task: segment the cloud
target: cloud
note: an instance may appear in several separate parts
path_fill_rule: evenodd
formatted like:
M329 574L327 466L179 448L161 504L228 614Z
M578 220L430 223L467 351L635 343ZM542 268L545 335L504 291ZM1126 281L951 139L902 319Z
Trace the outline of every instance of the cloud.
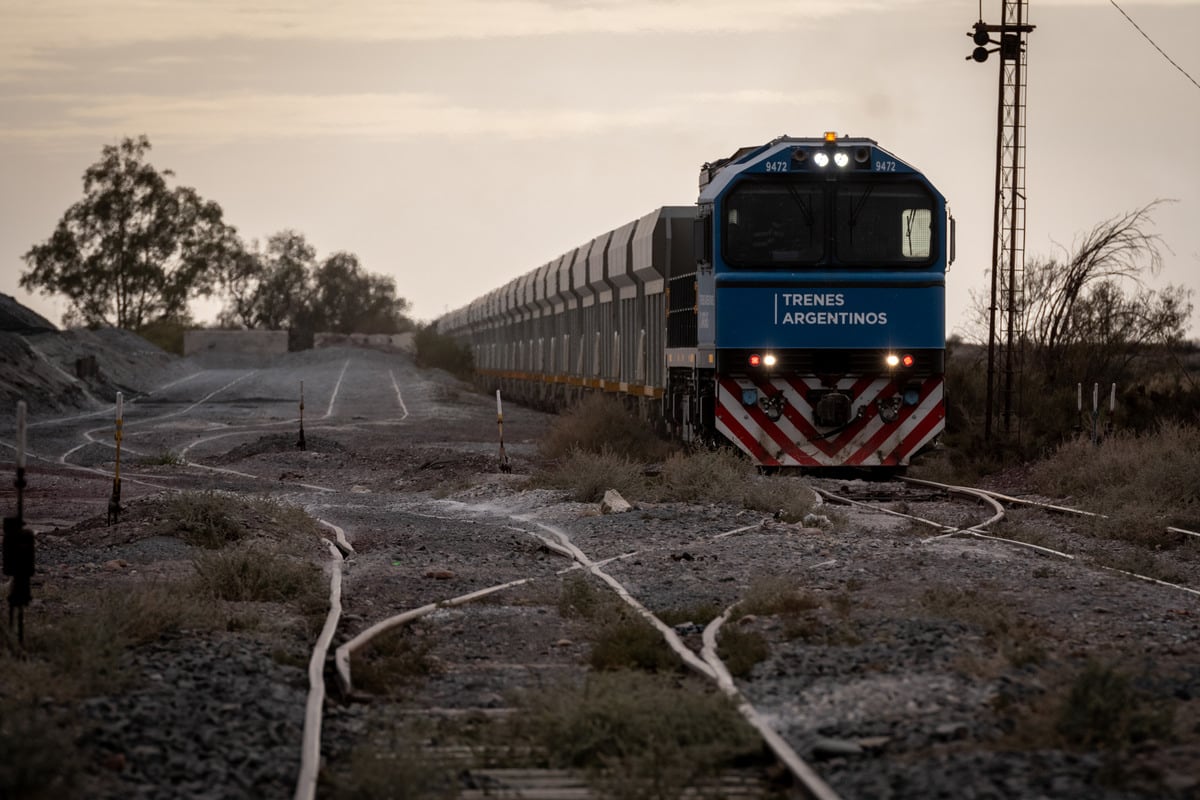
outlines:
M519 37L588 33L712 33L778 32L831 16L868 13L875 9L928 5L933 0L745 0L735 3L722 0L557 0L359 0L350 4L313 0L265 1L219 0L176 0L167 3L142 0L40 0L5 9L5 23L0 32L0 65L12 81L13 72L56 69L56 52L135 43L225 39L349 41L398 41Z
M798 100L798 96L763 90L742 90L726 92L678 93L649 98L644 106L481 108L458 103L441 96L421 93L316 95L312 94L240 94L198 97L166 97L139 94L103 96L61 94L14 98L23 110L9 122L0 121L0 142L48 146L68 141L106 139L132 132L146 132L153 141L213 144L236 140L353 137L379 140L426 136L450 137L486 135L518 140L594 134L634 129L683 127L691 122L697 105L710 105L728 108L777 105ZM835 94L818 90L807 97L810 102L835 103Z

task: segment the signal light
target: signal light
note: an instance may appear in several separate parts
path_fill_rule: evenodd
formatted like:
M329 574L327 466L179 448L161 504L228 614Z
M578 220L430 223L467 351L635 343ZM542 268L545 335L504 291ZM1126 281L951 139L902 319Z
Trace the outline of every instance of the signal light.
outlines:
M757 367L764 366L769 368L774 366L777 362L777 357L772 354L761 355L757 354L751 354L748 358L748 362L751 367Z

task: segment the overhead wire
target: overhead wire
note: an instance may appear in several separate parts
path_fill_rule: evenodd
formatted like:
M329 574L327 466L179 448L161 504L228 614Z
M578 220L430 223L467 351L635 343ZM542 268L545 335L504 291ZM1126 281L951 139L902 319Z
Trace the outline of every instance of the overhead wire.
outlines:
M1149 37L1142 29L1114 0L1109 1L1126 19L1166 60L1186 77L1194 85L1200 89L1200 83L1178 64Z

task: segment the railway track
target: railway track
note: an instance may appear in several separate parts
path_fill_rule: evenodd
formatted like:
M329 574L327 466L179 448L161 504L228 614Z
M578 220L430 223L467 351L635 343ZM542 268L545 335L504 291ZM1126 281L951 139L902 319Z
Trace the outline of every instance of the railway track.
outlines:
M626 514L603 515L494 470L493 420L488 400L427 385L417 373L343 355L305 366L310 451L277 446L293 435L295 370L201 375L168 388L126 432L131 462L166 450L180 455L180 463L125 467L128 503L163 489L227 488L271 495L324 520L329 615L306 662L291 668L307 689L293 700L283 749L277 778L251 789L228 783L231 796L336 796L354 783L363 753L399 752L408 765L391 780L419 780L419 761L454 764L462 796L591 797L579 773L547 768L513 745L482 744L470 735L526 713L516 697L582 679L605 624L570 605L625 593L624 616L654 617L660 637L674 640L676 663L691 663L688 685L731 694L786 764L793 753L816 778L808 788L764 765L728 772L716 794L925 797L947 790L1080 793L1104 797L1096 776L1103 763L1080 760L1066 743L1035 733L1045 727L1038 710L1061 703L1089 661L1157 687L1150 700L1200 691L1188 654L1196 643L1195 569L1169 587L1095 567L1090 541L1060 510L1012 510L1014 500L975 490L958 500L936 485L811 482L824 498L810 524L789 524L731 506L649 502ZM82 418L32 445L64 484L72 478L104 497L106 431ZM1184 796L1196 743L1183 737L1171 752L1135 755L1139 773L1113 791L1115 796ZM526 470L542 417L514 408L506 416L506 438L519 473ZM388 686L357 685L387 662L387 647L417 647L423 667ZM763 644L766 653L747 670L721 674L737 639ZM113 796L132 795L127 768L107 776ZM130 763L163 742L119 743ZM1176 704L1177 724L1196 712L1189 701ZM135 546L111 536L114 557ZM1140 658L1158 662L1155 670L1134 673Z

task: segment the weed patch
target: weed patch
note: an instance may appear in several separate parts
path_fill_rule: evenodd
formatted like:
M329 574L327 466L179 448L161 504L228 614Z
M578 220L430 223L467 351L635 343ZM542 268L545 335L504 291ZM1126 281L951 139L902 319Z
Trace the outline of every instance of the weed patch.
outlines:
M1164 739L1170 735L1172 720L1169 707L1155 705L1147 695L1137 691L1130 676L1110 665L1089 661L1072 683L1057 713L1056 730L1067 745L1087 749L1094 748L1121 749L1155 739Z
M682 669L682 662L663 640L659 631L641 617L626 616L603 625L595 635L588 662L593 669L602 671L631 670L668 673Z
M167 502L166 519L175 535L192 545L209 549L216 549L255 537L261 537L282 541L314 540L318 533L316 522L302 509L284 505L265 497L243 497L210 491L180 493L171 497Z
M927 612L940 617L958 620L981 629L991 644L1014 666L1023 666L1042 662L1046 655L1041 632L1037 625L1014 614L1009 607L998 602L994 596L971 589L961 589L954 587L933 587L922 594L920 604Z
M754 581L749 587L737 608L738 614L763 616L774 615L797 616L820 607L820 602L813 594L798 586L794 578L783 576L766 576Z
M757 736L724 696L698 688L695 684L641 673L619 672L590 675L582 686L567 686L521 693L517 700L524 713L510 722L512 742L529 742L544 751L551 767L584 769L590 781L604 796L623 799L678 798L691 785L713 778L720 770L742 760L758 758L762 748Z
M356 687L373 694L387 695L438 672L438 661L430 655L435 644L424 628L418 625L393 628L375 637L356 654L352 673Z
M202 593L222 600L280 602L299 601L303 604L313 596L322 597L324 589L320 570L317 566L280 553L261 545L250 544L202 553L194 559L198 587Z
M1188 527L1181 522L1200 519L1200 428L1174 423L1165 423L1156 430L1141 435L1117 434L1096 445L1081 437L1063 444L1053 455L1033 467L1032 478L1052 494L1076 498L1089 509L1109 515L1111 520L1097 522L1096 530L1100 535L1133 542L1152 548L1177 546L1183 537L1165 532L1166 526Z
M158 640L163 636L187 629L210 628L217 622L212 605L194 597L184 587L150 582L138 582L125 587L122 591L106 593L90 592L71 597L70 605L52 594L43 608L57 613L45 613L26 632L26 652L20 657L14 643L8 641L0 650L0 696L24 698L27 693L52 687L55 699L68 700L113 690L122 686L128 677L123 666L121 656L128 647Z
M769 644L764 636L756 631L746 630L736 625L725 625L721 628L717 653L732 676L738 678L747 677L755 665L765 660L770 654Z
M76 760L65 756L74 750L74 735L66 720L39 703L0 702L0 784L0 797L42 800L73 796L81 772Z
M642 466L626 457L607 450L598 453L582 450L572 450L554 467L540 471L533 476L532 483L536 486L570 489L573 499L582 502L598 502L607 490L615 489L628 499L637 499L645 496L645 480Z

